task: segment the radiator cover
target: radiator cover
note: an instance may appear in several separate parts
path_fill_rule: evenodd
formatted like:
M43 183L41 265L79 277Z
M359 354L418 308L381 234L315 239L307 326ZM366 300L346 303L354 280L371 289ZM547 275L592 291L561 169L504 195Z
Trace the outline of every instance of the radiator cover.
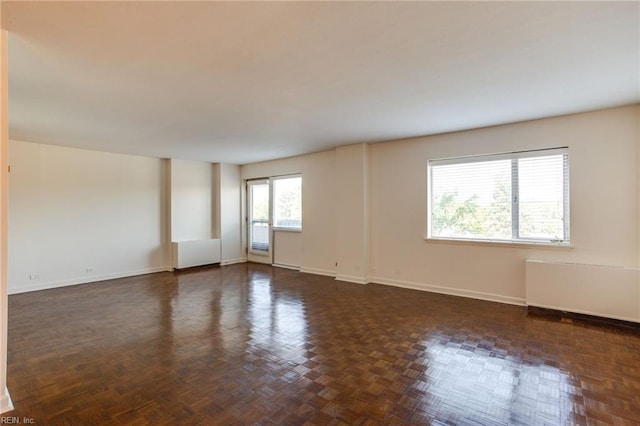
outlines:
M172 248L173 268L178 269L211 264L220 263L221 259L221 254L220 239L208 239L204 240L200 240L180 241L172 242Z
M548 262L533 260L526 260L525 271L526 303L531 306L605 317L627 321L640 322L640 270L637 268L554 262Z

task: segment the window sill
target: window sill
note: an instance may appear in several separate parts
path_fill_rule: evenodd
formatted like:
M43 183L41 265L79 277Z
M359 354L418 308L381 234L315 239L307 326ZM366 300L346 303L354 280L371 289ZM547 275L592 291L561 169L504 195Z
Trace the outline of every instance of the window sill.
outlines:
M272 227L272 230L276 232L282 232L301 233L303 229L299 228L292 228L276 227Z
M519 248L555 249L564 250L571 250L575 248L572 244L562 243L539 242L521 241L513 242L515 241L490 240L474 240L439 238L424 237L426 243L435 243L459 245L488 246L496 247Z

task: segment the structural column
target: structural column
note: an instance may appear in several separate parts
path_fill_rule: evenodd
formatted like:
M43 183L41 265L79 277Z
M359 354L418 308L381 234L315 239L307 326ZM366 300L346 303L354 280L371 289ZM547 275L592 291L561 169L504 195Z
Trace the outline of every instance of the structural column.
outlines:
M337 280L366 284L370 280L369 205L369 153L367 144L357 144L336 148L336 155L336 252L337 256L336 275Z
M636 138L637 142L636 146L637 152L636 151L637 165L637 178L638 192L637 190L638 198L638 225L637 248L637 265L640 269L640 104L636 106L637 121L636 119Z

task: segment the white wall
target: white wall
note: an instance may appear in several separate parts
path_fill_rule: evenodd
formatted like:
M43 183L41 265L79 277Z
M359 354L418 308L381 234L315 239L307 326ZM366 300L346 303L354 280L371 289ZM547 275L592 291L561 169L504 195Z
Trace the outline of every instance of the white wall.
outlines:
M279 160L245 165L241 167L241 176L243 180L298 173L302 174L303 195L302 204L303 218L301 268L303 272L331 275L335 275L336 249L336 226L335 217L336 213L335 196L335 150Z
M9 218L9 292L14 293L171 269L172 264L170 242L221 238L223 264L244 261L241 237L241 199L239 166L172 159L167 160L83 150L11 140L9 147L9 157L12 168L10 183Z
M524 259L531 259L613 265L637 266L639 261L640 222L638 188L639 144L638 117L640 106L632 106L461 132L369 145L369 168L356 165L356 176L368 175L369 194L368 215L370 235L359 237L351 231L352 243L357 245L369 237L371 281L519 304L524 303ZM571 229L572 249L528 247L510 247L482 244L440 243L426 241L426 167L428 159L553 147L569 146L571 182ZM335 261L348 260L349 254L336 249L337 241L342 241L344 231L339 229L337 216L360 214L343 199L342 184L354 191L354 200L362 200L362 194L343 181L349 177L337 160L339 150L242 166L242 179L302 172L303 178L303 242L302 271L336 274ZM348 156L340 155L342 162Z
M638 125L639 105L462 132L368 145L368 154L346 155L356 148L344 147L331 151L242 166L217 165L220 205L219 213L212 209L216 170L211 164L171 159L171 225L174 240L210 238L219 232L222 242L223 262L244 261L241 179L301 173L303 177L303 226L300 262L302 271L332 275L337 275L336 261L348 260L354 251L338 249L338 244L354 244L370 257L361 262L372 281L522 304L524 296L524 259L637 266L640 258L638 243L640 236L638 165L640 161ZM11 141L9 148L12 166L9 209L10 231L9 290L14 292L164 269L168 264L162 253L162 160ZM428 159L550 147L569 146L571 175L571 235L574 249L551 249L426 242L426 166ZM337 219L355 215L365 224L363 231L348 233ZM363 214L345 201L344 195L354 191L354 200L368 200L368 214ZM358 179L348 178L352 163Z
M371 145L371 156L372 228L372 281L455 293L522 304L525 295L524 278L524 260L528 258L543 260L615 265L637 266L638 257L638 153L637 106L540 120L457 133ZM569 145L570 158L571 238L574 249L554 249L499 247L486 245L425 242L423 237L426 233L426 163L430 159L534 149Z
M164 270L168 260L163 257L162 234L162 162L158 159L91 151L16 141L9 141L9 159L11 166L9 189L9 292L14 293Z
M274 265L287 267L295 269L300 269L302 260L302 232L276 230L273 233L272 248L273 246L273 263Z
M173 159L171 160L171 241L184 241L206 239L212 238L214 233L213 208L213 190L214 186L213 167L211 163Z
M242 227L240 166L237 165L170 159L170 195L171 237L172 241L190 241L214 239L220 239L220 263L224 265L246 261L242 243Z

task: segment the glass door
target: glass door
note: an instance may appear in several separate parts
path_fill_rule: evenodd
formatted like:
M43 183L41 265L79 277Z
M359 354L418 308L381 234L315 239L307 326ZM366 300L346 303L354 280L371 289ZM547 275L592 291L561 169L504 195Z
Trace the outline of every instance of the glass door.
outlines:
M248 204L247 208L248 214L248 261L272 264L272 254L270 212L271 212L270 197L270 190L269 179L261 180L248 181L247 186Z

